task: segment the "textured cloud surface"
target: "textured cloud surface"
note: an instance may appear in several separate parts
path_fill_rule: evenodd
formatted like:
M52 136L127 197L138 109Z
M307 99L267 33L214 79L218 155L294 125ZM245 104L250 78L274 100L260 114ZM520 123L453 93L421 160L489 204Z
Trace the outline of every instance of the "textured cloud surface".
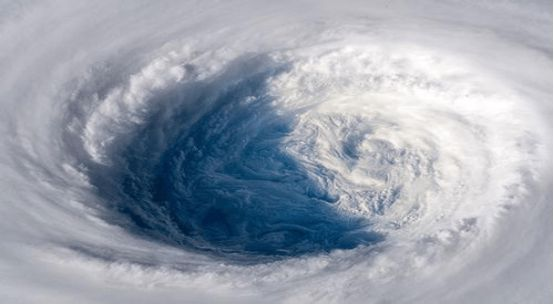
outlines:
M0 231L0 302L552 302L552 3L548 1L489 1L482 3L457 1L114 1L6 1L0 3L0 192Z

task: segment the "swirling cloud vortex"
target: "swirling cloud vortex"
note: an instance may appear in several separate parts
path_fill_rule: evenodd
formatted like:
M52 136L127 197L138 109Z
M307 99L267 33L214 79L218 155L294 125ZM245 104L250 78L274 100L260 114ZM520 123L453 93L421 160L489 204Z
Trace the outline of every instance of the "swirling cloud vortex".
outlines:
M203 2L138 1L90 2L68 1L36 2L2 2L0 13L0 129L1 213L0 292L1 301L229 302L551 302L552 289L552 2L539 1L468 3L460 1L347 1Z

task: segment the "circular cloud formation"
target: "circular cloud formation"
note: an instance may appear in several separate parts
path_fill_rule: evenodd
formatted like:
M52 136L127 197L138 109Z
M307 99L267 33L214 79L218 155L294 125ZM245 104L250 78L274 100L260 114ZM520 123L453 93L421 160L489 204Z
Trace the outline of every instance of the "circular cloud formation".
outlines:
M103 2L3 2L0 18L1 120L0 162L3 218L0 265L5 275L0 291L3 301L84 302L548 302L552 301L552 4L547 1L500 2L479 4L454 1L310 2Z

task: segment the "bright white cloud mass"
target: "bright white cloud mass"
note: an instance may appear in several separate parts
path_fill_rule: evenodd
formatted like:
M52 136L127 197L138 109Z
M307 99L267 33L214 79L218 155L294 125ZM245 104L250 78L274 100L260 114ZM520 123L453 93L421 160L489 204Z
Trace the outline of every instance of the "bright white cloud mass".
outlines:
M0 302L428 302L552 302L552 1L397 1L0 1L0 232Z

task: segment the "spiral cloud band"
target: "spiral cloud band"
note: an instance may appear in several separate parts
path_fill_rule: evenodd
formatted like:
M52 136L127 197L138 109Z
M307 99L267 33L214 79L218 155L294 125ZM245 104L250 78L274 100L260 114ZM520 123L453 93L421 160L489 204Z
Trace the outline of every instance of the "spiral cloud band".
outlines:
M1 271L0 302L552 302L552 3L548 1L414 1L6 1L0 3L0 111Z

